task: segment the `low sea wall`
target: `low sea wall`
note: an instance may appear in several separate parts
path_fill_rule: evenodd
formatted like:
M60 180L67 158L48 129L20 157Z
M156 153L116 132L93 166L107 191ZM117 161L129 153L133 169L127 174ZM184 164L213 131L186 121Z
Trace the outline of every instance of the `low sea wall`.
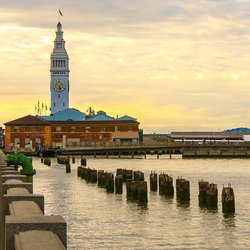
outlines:
M26 176L21 174L17 167L13 166L7 166L6 155L0 150L0 230L0 250L25 249L51 249L56 250L63 249L67 249L67 224L61 215L45 215L44 212L44 197L45 196L33 193L33 183L27 183Z

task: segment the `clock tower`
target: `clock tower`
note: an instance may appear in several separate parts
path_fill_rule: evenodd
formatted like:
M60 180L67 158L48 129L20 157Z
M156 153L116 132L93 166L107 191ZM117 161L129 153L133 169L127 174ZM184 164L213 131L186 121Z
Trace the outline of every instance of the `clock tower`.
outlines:
M62 25L58 21L56 34L56 38L54 42L54 46L53 51L50 58L50 65L51 79L50 83L51 101L51 114L55 114L56 112L64 110L69 108L69 58L67 52L65 48L65 42L63 36Z

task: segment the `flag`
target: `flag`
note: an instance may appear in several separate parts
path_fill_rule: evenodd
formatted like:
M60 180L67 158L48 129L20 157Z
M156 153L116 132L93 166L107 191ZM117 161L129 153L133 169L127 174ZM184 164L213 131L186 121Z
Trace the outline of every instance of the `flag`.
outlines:
M63 15L60 9L59 8L59 13L62 17Z

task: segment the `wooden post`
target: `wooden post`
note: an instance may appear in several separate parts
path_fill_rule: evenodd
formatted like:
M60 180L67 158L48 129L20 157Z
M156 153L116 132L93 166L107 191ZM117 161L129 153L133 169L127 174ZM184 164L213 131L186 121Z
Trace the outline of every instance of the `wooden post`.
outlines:
M146 202L148 201L147 194L147 182L145 181L131 181L131 198L139 201L140 202Z
M96 183L97 181L97 170L93 169L91 172L91 182Z
M217 185L212 183L207 186L206 195L206 204L208 208L217 208L218 200L218 192Z
M199 206L204 207L202 206L206 206L206 191L208 187L209 183L206 181L200 180L198 183L199 189L199 193L198 197L199 201Z
M177 178L179 179L176 179L176 188L177 198L178 200L186 202L186 201L190 201L190 182L187 180L181 178Z
M86 166L87 164L86 158L81 158L81 166Z
M128 179L130 180L126 180L126 190L127 198L131 198L131 193L132 179Z
M144 181L144 173L140 171L134 171L134 180L137 181Z
M111 173L107 173L106 178L106 191L109 193L114 193L114 175Z
M232 189L230 184L229 183L229 187L223 187L222 194L222 212L225 213L235 213L235 200L233 188Z
M165 195L169 196L173 196L174 194L173 179L172 177L164 173L159 175L159 193Z
M153 174L151 171L150 178L150 190L153 191L157 191L157 185L158 187L157 183L158 185L157 178L157 173L154 172Z
M66 173L71 173L71 168L70 164L66 164Z
M72 160L72 164L75 164L75 157L73 155Z
M81 166L78 166L77 171L77 176L80 177L81 176L82 168Z
M115 188L116 194L122 194L123 192L123 186L122 175L117 175L115 178Z

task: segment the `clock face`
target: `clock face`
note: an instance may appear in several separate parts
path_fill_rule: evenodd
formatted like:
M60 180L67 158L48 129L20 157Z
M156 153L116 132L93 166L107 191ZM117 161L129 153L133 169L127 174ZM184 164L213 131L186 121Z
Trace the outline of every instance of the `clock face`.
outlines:
M61 80L56 80L53 85L53 87L55 91L60 92L64 90L65 88L65 83Z

